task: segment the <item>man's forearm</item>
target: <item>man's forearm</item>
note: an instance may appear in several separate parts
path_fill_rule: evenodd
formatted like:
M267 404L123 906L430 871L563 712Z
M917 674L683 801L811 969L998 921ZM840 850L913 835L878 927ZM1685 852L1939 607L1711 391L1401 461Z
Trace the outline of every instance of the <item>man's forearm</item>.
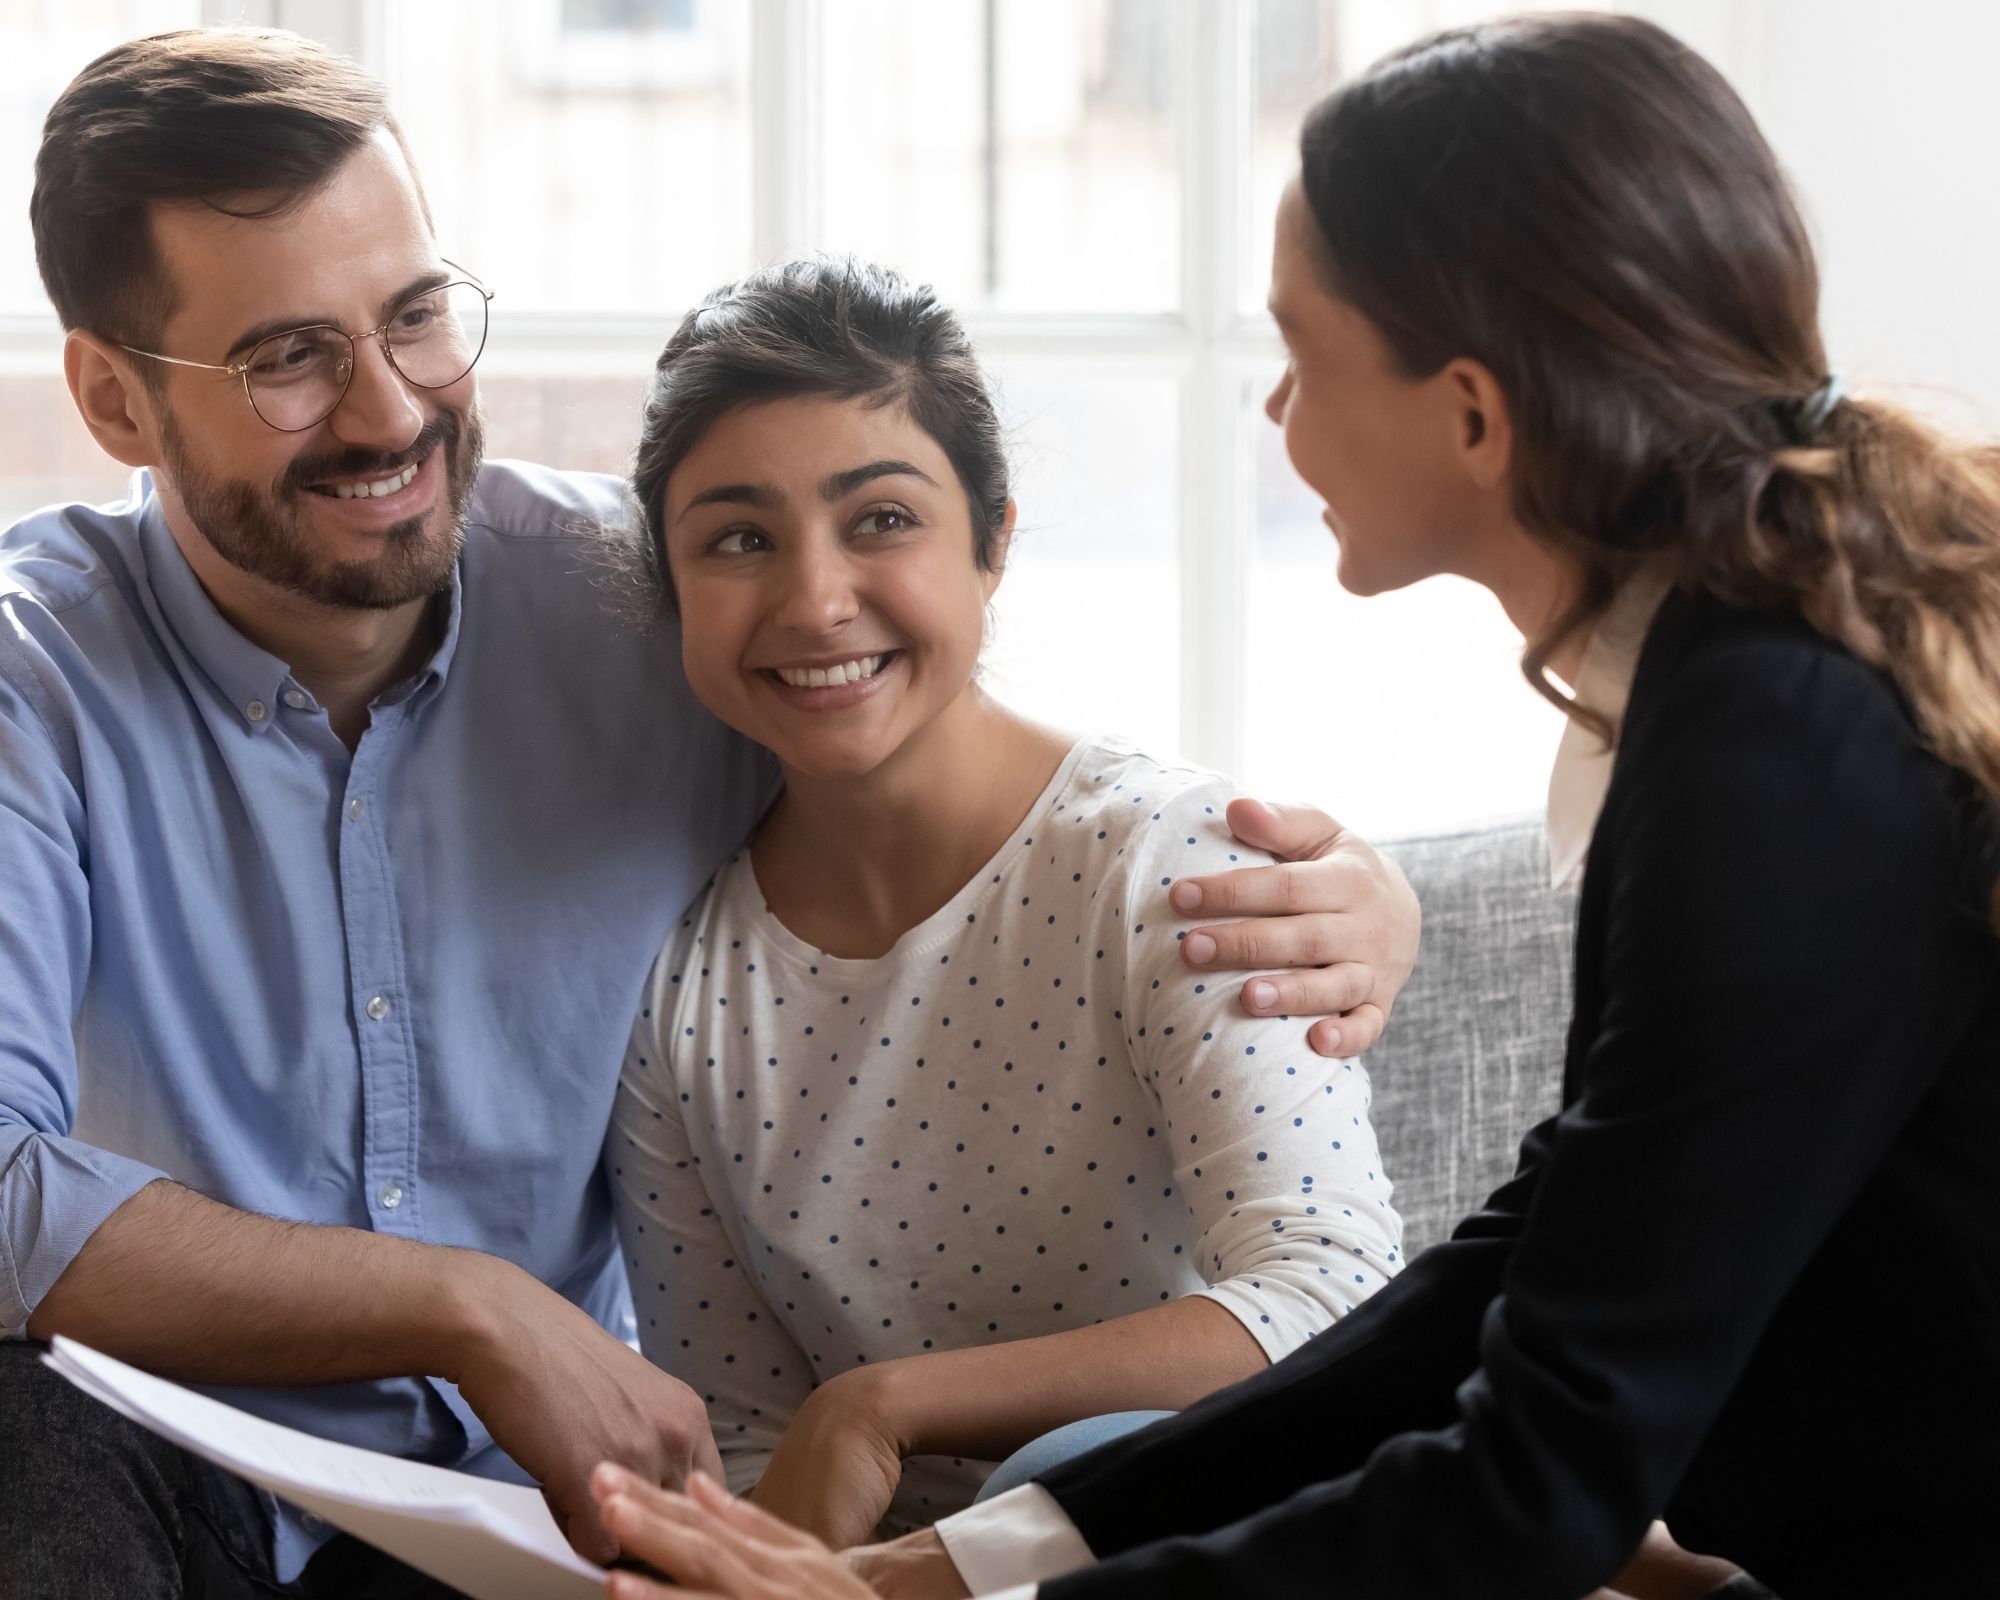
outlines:
M241 1385L321 1384L408 1375L452 1377L486 1330L491 1301L533 1281L497 1258L339 1227L293 1223L239 1211L162 1180L140 1190L98 1228L35 1309L26 1331L40 1341L60 1333L179 1381Z

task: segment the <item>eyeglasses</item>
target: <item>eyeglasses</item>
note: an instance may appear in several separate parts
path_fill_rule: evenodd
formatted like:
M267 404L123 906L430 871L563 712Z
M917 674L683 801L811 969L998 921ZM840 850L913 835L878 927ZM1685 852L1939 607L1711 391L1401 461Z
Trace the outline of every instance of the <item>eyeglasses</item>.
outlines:
M339 406L351 382L359 341L377 337L388 363L408 384L421 389L442 389L468 374L482 352L488 330L488 305L494 294L468 277L416 291L399 302L381 326L353 336L333 325L310 325L275 334L260 341L242 362L227 365L191 361L122 345L126 353L179 366L221 372L241 378L249 403L263 422L280 431L302 431L316 426Z

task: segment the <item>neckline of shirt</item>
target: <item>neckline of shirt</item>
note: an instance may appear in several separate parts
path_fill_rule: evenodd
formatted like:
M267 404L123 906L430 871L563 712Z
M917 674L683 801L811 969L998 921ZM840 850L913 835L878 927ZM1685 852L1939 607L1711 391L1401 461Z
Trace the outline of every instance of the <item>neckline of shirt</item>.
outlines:
M289 664L255 644L221 613L175 540L149 473L141 468L135 475L131 497L139 506L137 521L146 586L161 621L255 734L273 725L279 706L318 713L318 705L294 679ZM458 647L464 608L461 562L453 562L448 588L433 598L437 644L417 671L385 689L372 705L384 708L414 697L425 685L444 680ZM286 697L288 691L301 696L298 704Z
M1608 742L1575 717L1567 718L1550 776L1545 818L1552 888L1567 893L1579 888L1590 843L1607 792L1615 760L1618 737L1644 641L1672 585L1664 573L1648 569L1632 576L1620 587L1594 629L1579 667L1573 693L1574 702L1608 718L1613 734Z
M1041 823L1052 814L1072 787L1087 754L1098 751L1122 757L1124 753L1094 733L1074 742L1047 784L991 858L939 910L904 932L883 956L858 958L839 957L820 950L791 931L769 908L746 846L725 866L716 891L738 901L771 952L821 976L838 975L859 978L890 971L913 958L935 950L971 925L1028 846Z

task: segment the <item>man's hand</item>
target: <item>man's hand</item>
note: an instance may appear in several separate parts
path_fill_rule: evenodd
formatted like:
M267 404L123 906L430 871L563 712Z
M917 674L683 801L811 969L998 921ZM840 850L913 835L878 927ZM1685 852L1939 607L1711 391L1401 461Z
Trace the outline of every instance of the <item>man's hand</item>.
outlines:
M539 1483L559 1527L579 1553L603 1565L618 1555L618 1542L603 1526L590 1487L590 1472L600 1462L613 1461L649 1483L679 1487L696 1468L720 1476L720 1460L700 1397L598 1326L588 1315L520 1270L495 1258L466 1254L476 1332L453 1379L496 1442Z
M1374 1045L1416 960L1421 926L1421 908L1399 868L1328 816L1314 809L1239 799L1229 805L1226 818L1238 840L1283 858L1284 864L1182 879L1169 890L1170 902L1182 915L1244 919L1194 928L1180 941L1183 962L1204 970L1284 969L1248 979L1241 991L1244 1008L1253 1015L1318 1017L1307 1035L1313 1049L1326 1056L1358 1055Z
M901 1447L869 1399L867 1380L872 1369L864 1367L839 1375L816 1388L803 1404L780 1441L763 1476L749 1497L762 1509L839 1549L869 1541L895 1494L902 1474Z

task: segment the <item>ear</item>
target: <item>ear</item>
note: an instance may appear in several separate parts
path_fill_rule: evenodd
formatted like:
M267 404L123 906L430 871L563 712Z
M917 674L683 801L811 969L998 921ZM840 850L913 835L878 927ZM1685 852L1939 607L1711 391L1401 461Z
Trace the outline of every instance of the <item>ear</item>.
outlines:
M85 331L73 330L66 335L63 362L66 381L84 423L100 447L121 464L136 467L158 464L157 433L153 403L129 358L115 346Z
M1018 504L1011 498L1007 502L1001 527L993 535L987 551L990 569L983 574L983 586L986 601L991 601L1003 576L1017 522Z
M1467 357L1450 361L1439 375L1447 387L1452 413L1453 442L1469 479L1481 490L1491 491L1503 485L1510 473L1513 436L1510 407L1497 379L1486 366Z

